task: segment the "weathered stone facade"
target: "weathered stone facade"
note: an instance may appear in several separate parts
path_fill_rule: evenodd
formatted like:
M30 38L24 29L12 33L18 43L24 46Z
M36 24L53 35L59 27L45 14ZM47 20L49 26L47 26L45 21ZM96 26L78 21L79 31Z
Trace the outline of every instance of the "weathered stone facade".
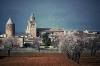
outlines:
M32 14L32 17L31 15L28 21L27 30L26 28L26 33L30 35L30 37L32 37L36 38L36 25L35 18Z
M9 18L6 25L6 30L5 28L6 32L5 30L6 37L11 37L15 36L15 24L13 23L12 22L11 18Z

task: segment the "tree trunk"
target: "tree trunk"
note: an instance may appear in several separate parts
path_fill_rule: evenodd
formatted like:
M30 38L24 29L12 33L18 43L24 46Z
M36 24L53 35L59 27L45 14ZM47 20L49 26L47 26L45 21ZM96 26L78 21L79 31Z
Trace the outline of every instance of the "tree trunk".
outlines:
M93 56L93 51L94 49L92 44L91 49L91 56Z
M8 56L10 56L10 51L12 50L8 49Z
M96 53L96 49L94 49L93 54L94 57Z

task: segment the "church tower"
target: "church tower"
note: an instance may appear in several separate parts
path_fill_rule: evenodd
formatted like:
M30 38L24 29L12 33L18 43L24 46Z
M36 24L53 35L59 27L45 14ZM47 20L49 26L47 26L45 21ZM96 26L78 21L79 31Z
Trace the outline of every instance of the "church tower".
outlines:
M15 25L12 21L11 18L9 18L6 24L6 27L5 32L7 37L11 37L15 36Z
M27 29L26 30L26 34L30 35L30 37L32 37L36 38L36 24L34 14L32 14L29 19L28 22Z

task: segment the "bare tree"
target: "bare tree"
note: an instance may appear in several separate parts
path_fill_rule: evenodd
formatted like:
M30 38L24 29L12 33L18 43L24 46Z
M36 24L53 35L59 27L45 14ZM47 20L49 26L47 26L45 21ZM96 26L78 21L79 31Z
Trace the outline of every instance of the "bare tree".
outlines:
M79 63L80 55L81 54L83 50L82 39L81 37L77 36L74 34L68 34L62 38L66 39L61 41L63 41L63 45L62 43L63 47L62 48L64 53L69 57L67 58L70 58L76 62Z
M34 43L36 47L39 51L40 53L40 46L42 42L42 39L38 37L37 37L34 42Z
M10 52L13 47L17 44L17 42L16 38L12 37L8 37L10 38L5 38L3 41L4 48L8 50L8 56L10 56Z
M66 36L63 36L60 41L62 46L62 52L67 55L68 58L70 58L76 62L79 63L80 56L81 54L84 50L85 49L92 51L91 52L91 56L96 54L97 49L99 49L100 47L100 46L97 45L97 41L99 38L98 39L97 35L90 34L86 34L82 33L84 34L78 33L80 34L69 33L71 34L66 34Z

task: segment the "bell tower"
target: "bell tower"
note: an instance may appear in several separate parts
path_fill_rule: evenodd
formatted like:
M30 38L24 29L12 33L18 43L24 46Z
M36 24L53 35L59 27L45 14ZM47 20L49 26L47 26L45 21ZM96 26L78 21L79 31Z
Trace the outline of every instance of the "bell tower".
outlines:
M27 27L26 32L26 34L29 34L30 36L35 38L36 36L36 24L34 14L32 14L29 18Z

